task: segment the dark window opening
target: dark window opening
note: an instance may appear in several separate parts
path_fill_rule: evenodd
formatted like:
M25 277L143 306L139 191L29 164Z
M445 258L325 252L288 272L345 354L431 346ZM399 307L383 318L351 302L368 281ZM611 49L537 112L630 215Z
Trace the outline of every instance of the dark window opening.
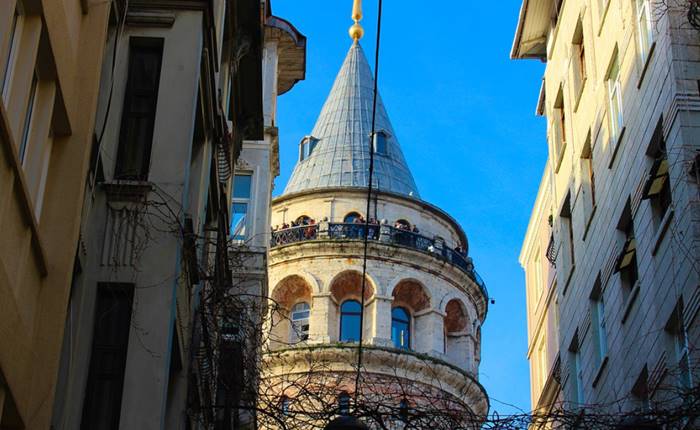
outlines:
M85 392L81 429L90 430L117 430L119 426L123 386L126 363L131 318L133 295L133 286L126 284L99 284L98 288L94 324L93 341L89 367L88 380Z
M115 170L115 179L147 180L150 161L162 59L163 49L163 38L149 38L131 37L130 44L129 66L119 140L119 145Z
M387 137L386 133L380 131L374 134L373 143L373 149L376 154L385 155L387 154Z
M626 304L632 291L635 287L638 281L638 269L636 251L636 241L634 231L634 224L631 216L630 203L629 199L623 211L623 214L618 225L618 229L624 233L624 242L618 258L615 270L620 274L621 283L624 302Z
M343 222L346 223L354 223L362 219L362 217L359 213L355 212L350 212L344 217Z
M651 205L654 224L658 228L668 210L672 204L672 195L669 174L669 166L667 155L665 140L663 134L663 122L661 118L657 124L651 142L647 151L647 155L654 160L643 190L643 199L648 199Z
M350 397L348 393L342 392L338 397L338 411L339 415L347 416L350 412Z

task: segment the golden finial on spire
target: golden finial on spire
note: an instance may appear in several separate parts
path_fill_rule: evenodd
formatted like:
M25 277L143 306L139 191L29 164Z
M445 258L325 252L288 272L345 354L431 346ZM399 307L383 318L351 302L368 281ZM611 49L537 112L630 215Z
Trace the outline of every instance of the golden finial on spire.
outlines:
M350 37L354 40L355 44L363 37L364 31L363 27L359 23L363 16L362 13L362 0L354 0L353 6L352 17L354 24L350 27L349 32Z

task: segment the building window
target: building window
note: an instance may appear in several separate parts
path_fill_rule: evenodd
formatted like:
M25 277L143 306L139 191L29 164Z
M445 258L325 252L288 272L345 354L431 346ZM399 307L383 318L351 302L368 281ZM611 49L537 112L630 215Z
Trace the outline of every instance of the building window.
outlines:
M295 343L301 341L305 341L308 339L309 329L310 305L305 302L300 302L293 306L291 312L291 316L292 328L290 338L290 343Z
M674 309L665 327L666 335L666 347L668 359L668 366L670 374L675 377L681 389L688 389L692 387L692 383L689 362L689 349L686 330L683 319L683 306L681 300Z
M339 394L338 399L338 414L344 416L345 416L349 415L350 411L350 397L348 393L344 392Z
M554 106L553 139L553 156L552 158L555 164L555 173L558 172L567 144L567 139L566 118L564 102L563 89L560 87L559 91L555 100Z
M354 223L359 221L362 220L362 216L359 213L355 212L350 212L344 217L343 222L346 223Z
M581 166L581 175L584 206L584 210L586 218L586 222L589 223L596 208L596 196L595 175L593 159L593 153L591 143L591 135L589 130L588 135L583 147L580 160Z
M84 402L81 429L118 429L121 410L121 403L131 319L133 292L133 286L120 284L100 284L97 289L97 294L91 356Z
M404 349L410 349L410 314L404 307L396 307L392 309L392 341L395 348Z
M3 102L7 105L10 91L10 83L13 65L14 64L18 48L19 40L21 18L17 9L15 8L7 47L8 51L8 54L3 65L3 71L2 80L0 80L0 90Z
M650 395L648 383L648 371L646 365L645 365L633 386L631 392L632 396L637 401L638 407L641 411L647 411L651 410Z
M355 300L348 300L343 302L341 306L340 331L340 342L359 342L361 327L360 328L361 320L361 303Z
M230 232L232 240L240 243L248 239L249 221L248 213L250 205L252 182L252 174L235 174L233 184L233 195L231 221Z
M315 148L318 142L318 139L308 136L302 139L300 146L300 156L299 161L303 161L309 157Z
M157 103L163 48L163 38L149 38L131 37L130 43L129 66L119 140L119 144L114 177L118 179L147 180L149 168Z
M24 163L26 152L30 137L33 115L35 107L35 102L38 85L38 78L35 72L32 79L32 80L27 107L25 113L22 135L19 150L19 158L21 163Z
M374 134L373 143L373 149L376 154L385 155L387 154L387 135L384 131L379 131Z
M578 334L576 334L569 348L568 355L568 360L570 391L571 400L574 405L582 406L584 404L583 377L580 354L580 348L578 338Z
M587 79L586 54L583 32L583 26L581 21L579 18L572 42L573 52L572 51L573 56L572 60L574 93L576 98L576 106L583 90L583 88Z
M619 272L621 284L624 305L628 306L629 301L634 298L633 294L638 286L638 270L636 252L636 241L634 233L634 224L631 216L630 203L629 199L617 228L624 234L624 241L616 265L615 271ZM626 318L626 312L623 316L623 323Z
M663 136L663 128L662 119L660 119L655 130L652 140L647 151L647 156L653 159L653 163L643 190L643 199L648 199L651 204L653 220L656 228L658 228L672 204L672 197L669 173L669 166L666 149L665 140Z
M569 276L574 267L575 261L573 227L571 207L571 197L569 193L564 201L560 214L560 219L559 238L561 243L560 250L557 254L557 267L565 277L561 283L566 288Z
M596 366L600 366L607 355L607 340L605 316L605 307L602 289L601 286L600 275L596 280L590 296L590 302L591 320L594 348L596 352Z
M653 41L653 34L649 0L635 0L636 5L638 38L640 59L642 66L647 61Z
M279 403L280 407L280 411L283 417L284 416L285 417L289 415L291 400L290 398L286 396L282 396Z
M610 66L606 81L607 85L608 95L609 134L611 140L615 142L619 139L623 126L622 97L621 90L620 71L617 53L616 53Z
M409 411L410 411L408 402L406 399L402 399L399 406L399 417L402 422L407 423L409 420Z

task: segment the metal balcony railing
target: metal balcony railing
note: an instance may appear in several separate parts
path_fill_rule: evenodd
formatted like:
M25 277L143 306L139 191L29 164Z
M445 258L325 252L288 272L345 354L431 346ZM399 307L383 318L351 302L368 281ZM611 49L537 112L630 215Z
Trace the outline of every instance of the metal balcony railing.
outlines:
M439 238L430 238L420 234L386 225L370 224L330 223L321 223L312 225L298 226L272 232L270 247L275 247L294 243L315 240L363 240L365 236L370 240L386 244L405 247L421 251L432 255L437 258L450 263L465 272L480 288L485 297L489 298L485 283L475 270L471 259L462 253L447 247L443 240Z

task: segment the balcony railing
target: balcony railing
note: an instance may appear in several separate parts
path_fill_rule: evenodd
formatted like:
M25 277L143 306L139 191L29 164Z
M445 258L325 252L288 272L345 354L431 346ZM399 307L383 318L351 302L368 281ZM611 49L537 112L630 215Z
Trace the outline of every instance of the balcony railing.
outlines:
M320 239L339 240L363 240L365 236L370 240L382 243L410 248L430 254L437 258L450 263L467 273L470 277L480 288L485 297L488 298L486 286L484 282L475 270L470 258L463 254L450 248L439 238L430 238L420 234L386 225L371 224L326 223L293 227L272 232L270 247L275 247L294 243Z

